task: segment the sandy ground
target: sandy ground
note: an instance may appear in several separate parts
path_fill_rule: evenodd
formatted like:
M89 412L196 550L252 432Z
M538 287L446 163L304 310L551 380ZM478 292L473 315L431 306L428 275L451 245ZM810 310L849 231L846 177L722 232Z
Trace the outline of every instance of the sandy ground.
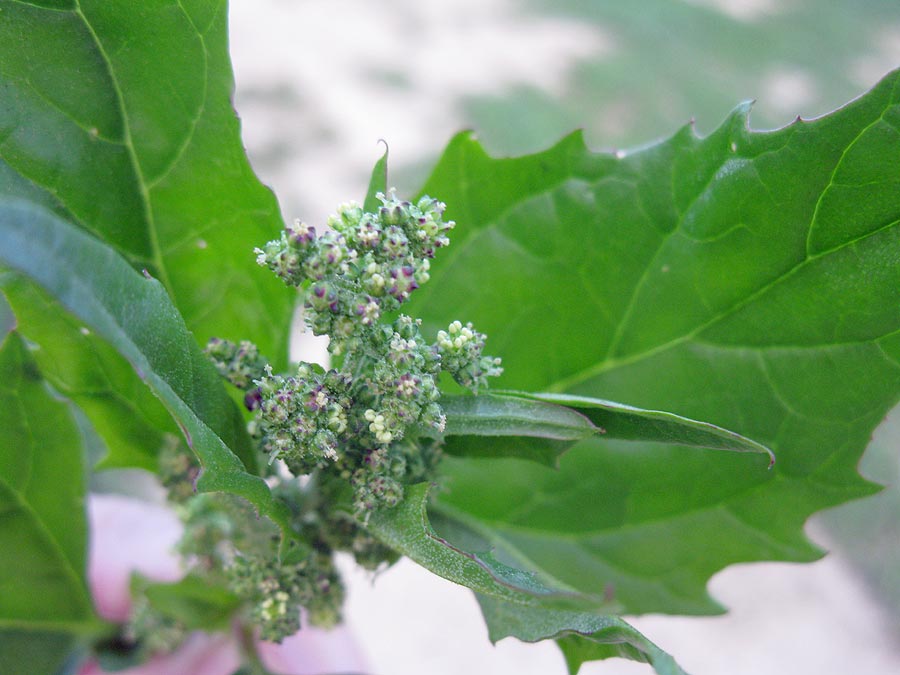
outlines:
M326 2L275 0L232 0L232 45L246 145L263 179L276 190L286 216L320 223L337 203L362 195L371 166L381 152L378 139L387 139L397 164L412 165L428 161L462 124L458 100L465 94L527 85L554 94L580 59L602 58L616 38L594 26L522 15L511 0L458 0L450 3L419 0L333 0ZM698 618L642 617L634 623L696 675L741 674L890 675L900 672L900 640L887 628L892 624L853 572L834 555L812 565L762 564L732 567L713 578L711 593L732 610L726 617ZM345 564L350 582L348 618L372 664L371 673L381 675L456 675L464 672L520 675L565 673L562 658L554 644L526 645L508 640L491 647L475 600L467 590L444 581L405 561L374 580ZM779 6L768 0L694 0L715 7L739 20L750 20ZM581 673L650 673L648 666L615 660L585 666ZM813 537L822 542L824 534L812 523ZM785 96L799 89L787 85Z

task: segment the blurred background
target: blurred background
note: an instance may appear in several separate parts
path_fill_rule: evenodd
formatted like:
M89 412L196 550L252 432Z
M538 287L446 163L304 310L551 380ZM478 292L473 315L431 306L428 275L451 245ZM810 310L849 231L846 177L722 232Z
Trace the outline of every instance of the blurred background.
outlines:
M492 154L518 154L543 149L574 128L584 128L589 145L598 150L633 148L666 136L693 119L699 134L711 132L740 100L756 99L750 124L757 129L779 128L799 116L816 117L863 93L900 62L900 4L895 0L647 0L636 2L568 0L231 0L231 42L245 142L256 170L278 195L286 219L321 224L339 202L363 198L371 167L383 151L379 138L390 144L390 183L406 194L416 191L452 133L470 127ZM830 553L815 565L757 564L730 568L713 579L711 593L732 611L724 618L639 617L633 622L693 674L895 674L900 672L900 414L896 411L878 431L860 469L867 477L889 486L880 495L816 516L807 527L811 537ZM350 580L348 619L371 662L373 675L488 673L565 673L564 661L553 643L533 646L506 641L492 648L472 594L406 562L373 579L346 566ZM647 666L617 660L586 665L582 673L650 673Z

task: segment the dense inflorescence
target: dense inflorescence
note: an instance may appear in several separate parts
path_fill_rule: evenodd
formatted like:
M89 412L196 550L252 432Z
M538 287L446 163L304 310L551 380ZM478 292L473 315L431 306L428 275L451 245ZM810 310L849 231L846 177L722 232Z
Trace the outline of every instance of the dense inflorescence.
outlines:
M299 609L303 607L312 624L337 622L343 590L330 558L335 550L349 551L364 568L374 570L398 557L366 531L369 513L398 504L407 485L432 479L441 455L441 437L447 422L440 404L439 382L442 371L475 394L501 371L499 359L482 355L486 337L470 324L454 321L431 342L423 335L421 322L398 312L413 291L429 280L430 259L446 244L454 222L443 220L444 204L425 196L416 203L398 200L393 193L377 195L383 206L370 214L354 203L342 205L321 234L298 221L257 252L257 261L300 290L306 324L315 335L328 335L334 368L301 362L288 373L275 373L252 343L213 339L206 350L221 375L245 392L244 403L254 413L249 429L261 452L268 456L274 492L293 510L296 531L303 544L284 551L270 534L262 537L245 509L232 500L199 496L182 507L187 529L180 550L200 569L226 579L230 589L242 599L264 639L279 640L299 629ZM167 461L173 476L193 477L197 474L177 459ZM277 460L295 478L287 478L275 468Z
M393 193L378 195L382 205L375 213L366 213L355 203L342 205L329 221L330 230L320 235L300 222L288 227L280 238L257 250L258 261L303 293L306 322L314 334L330 336L330 352L340 360L340 368L325 371L303 362L291 376L277 375L269 371L256 381L255 419L251 429L270 458L283 460L295 475L325 469L348 479L354 491L354 505L358 514L397 503L403 496L403 485L421 477L409 473L410 445L402 443L410 432L443 432L445 420L439 401L438 378L446 370L459 384L476 392L487 384L487 378L500 374L499 359L482 355L486 336L456 320L431 343L423 336L420 322L402 313L389 323L383 316L395 312L428 277L431 257L450 242L447 235L455 223L443 220L444 204L427 196L414 203L398 200ZM236 369L230 362L219 370Z
M227 569L232 590L249 605L251 621L260 628L260 637L265 640L278 641L300 630L300 609L305 608L308 622L312 625L325 628L332 627L340 621L340 610L343 600L343 589L330 556L314 553L294 562L286 563L273 557L239 554Z
M136 644L138 653L141 658L148 658L157 654L172 652L184 641L190 632L182 622L172 617L156 610L150 602L145 593L137 593L135 597L128 622L125 627L123 636L126 642ZM137 580L139 586L147 581L139 578L132 581L133 586Z
M437 250L449 244L448 232L456 225L451 221L443 221L444 204L425 196L415 204L397 200L392 191L388 196L379 195L382 204L377 213L366 213L354 202L341 205L337 214L328 219L329 230L319 235L313 228L298 222L287 227L280 238L257 250L258 262L268 267L286 283L302 288L308 325L316 335L328 335L331 339L330 349L335 355L364 347L367 335L383 314L397 310L412 292L428 280L430 263Z
M259 379L263 375L267 362L254 344L248 341L242 341L237 344L218 338L213 338L207 343L206 352L221 376L228 380L234 386L245 390L250 388L255 380Z
M453 321L447 331L439 331L436 344L436 350L441 357L442 367L461 385L477 394L479 387L487 387L487 378L499 375L502 371L499 359L481 355L487 337L475 330L470 322L463 326L460 321Z

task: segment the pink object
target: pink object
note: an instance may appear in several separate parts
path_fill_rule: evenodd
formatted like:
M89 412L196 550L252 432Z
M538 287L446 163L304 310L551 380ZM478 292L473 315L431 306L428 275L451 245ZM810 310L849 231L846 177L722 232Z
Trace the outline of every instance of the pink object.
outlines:
M88 575L96 610L102 618L116 622L128 620L131 604L129 586L132 572L136 572L158 581L175 581L185 575L173 550L182 532L182 525L173 512L162 506L118 495L91 495L88 502L88 512L90 536Z
M117 675L232 675L240 666L240 657L234 641L225 634L211 635L197 632L191 635L179 649L171 654L156 657L138 667L117 671ZM96 662L90 661L82 669L78 675L108 675Z
M322 673L364 673L367 669L356 642L348 629L343 625L331 630L326 630L306 627L280 644L265 642L260 642L258 646L260 655L267 668L277 675L322 675Z
M87 506L91 533L88 569L88 578L98 614L107 620L121 622L127 619L131 605L129 588L131 572L136 571L158 581L176 581L184 575L173 549L183 529L176 516L165 507L117 495L91 495ZM277 675L315 675L338 672L364 672L367 668L356 644L348 630L342 626L330 631L306 627L280 644L258 642L259 654L267 668ZM236 639L226 634L211 635L194 633L175 653L158 657L139 667L118 671L117 675L230 675L241 666ZM102 675L106 673L92 660L82 668L79 675Z

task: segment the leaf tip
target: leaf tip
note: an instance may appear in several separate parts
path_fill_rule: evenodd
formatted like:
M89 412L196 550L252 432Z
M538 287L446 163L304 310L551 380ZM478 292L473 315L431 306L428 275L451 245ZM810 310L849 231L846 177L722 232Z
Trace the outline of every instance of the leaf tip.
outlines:
M473 129L463 129L455 134L450 140L438 165L438 168L452 152L460 152L465 153L472 157L476 157L482 159L490 159L490 156L482 145L476 133ZM437 166L434 171L438 170Z
M562 139L562 142L568 142L578 147L579 150L590 151L585 138L585 130L582 128L578 128L573 131ZM557 145L563 144L561 143Z
M477 134L474 129L464 129L458 132L451 138L450 145L457 143L466 143L480 145L480 142Z

